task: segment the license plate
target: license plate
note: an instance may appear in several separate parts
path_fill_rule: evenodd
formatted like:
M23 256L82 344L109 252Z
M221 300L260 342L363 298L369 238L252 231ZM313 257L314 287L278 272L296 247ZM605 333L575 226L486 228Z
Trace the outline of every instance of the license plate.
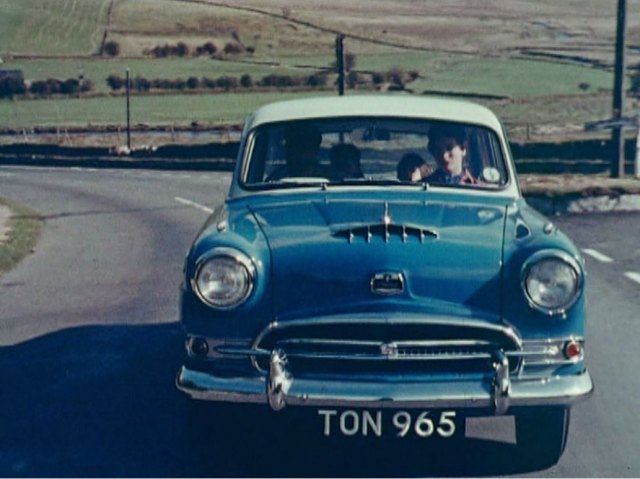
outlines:
M460 428L459 425L460 419L455 411L400 410L350 410L320 409L317 411L322 427L322 435L327 436L396 437L403 438L407 437L428 438L432 437L449 438L455 436Z

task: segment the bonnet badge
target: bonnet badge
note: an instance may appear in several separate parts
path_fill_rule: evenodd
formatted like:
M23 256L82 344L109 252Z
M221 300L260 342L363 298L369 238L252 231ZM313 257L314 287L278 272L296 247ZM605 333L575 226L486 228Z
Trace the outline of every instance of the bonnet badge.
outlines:
M381 272L375 274L371 279L370 286L371 284L371 291L376 294L383 295L394 295L404 293L405 282L404 275L399 272Z

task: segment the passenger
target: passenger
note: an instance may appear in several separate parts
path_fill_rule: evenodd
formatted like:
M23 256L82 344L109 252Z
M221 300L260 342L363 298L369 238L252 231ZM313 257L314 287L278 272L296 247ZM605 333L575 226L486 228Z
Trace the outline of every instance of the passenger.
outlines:
M357 147L351 144L341 143L333 146L329 153L332 175L332 180L339 181L346 179L363 178L360 162L361 158L361 152Z
M287 177L323 177L327 176L325 169L318 164L318 155L322 138L320 131L314 125L298 125L291 128L285 133L284 144L286 165L279 168L269 175L267 181L275 181Z
M465 132L463 128L450 125L436 125L431 128L429 132L429 137L428 150L434 157L438 167L434 172L425 178L426 183L441 184L480 184L479 180L474 177L466 167L466 161L468 149L468 145Z
M399 162L397 166L397 176L398 180L408 182L416 182L420 181L431 172L431 168L419 154L411 152L404 155Z

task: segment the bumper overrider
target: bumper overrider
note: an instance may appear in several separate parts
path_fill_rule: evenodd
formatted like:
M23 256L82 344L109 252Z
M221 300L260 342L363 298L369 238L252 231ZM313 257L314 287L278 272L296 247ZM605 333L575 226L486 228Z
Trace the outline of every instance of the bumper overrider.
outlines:
M268 370L264 376L244 377L225 377L194 370L183 365L176 378L177 387L193 399L241 403L266 404L276 411L288 406L317 406L383 408L481 408L493 410L496 415L506 414L510 407L549 406L568 406L589 396L593 391L593 384L588 371L570 375L553 375L541 377L521 377L510 372L509 356L501 351L494 352L491 362L494 372L484 380L471 379L419 382L356 381L316 379L293 376L288 367L287 357L282 350L274 350L270 353Z

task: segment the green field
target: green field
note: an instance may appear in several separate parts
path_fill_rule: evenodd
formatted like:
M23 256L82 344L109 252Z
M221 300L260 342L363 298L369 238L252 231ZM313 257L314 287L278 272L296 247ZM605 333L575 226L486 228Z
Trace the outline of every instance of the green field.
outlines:
M329 95L334 93L326 92L288 92L173 95L154 95L134 96L131 100L131 123L154 126L163 125L188 126L194 122L203 125L215 126L241 123L248 114L260 106L274 101L320 95ZM124 95L94 98L21 101L0 101L0 124L29 131L37 127L70 127L126 125L126 104ZM583 94L568 97L541 97L518 102L482 101L501 117L511 130L526 125L560 125L564 123L583 123L595 118L603 118L609 113L610 101L608 95L591 95ZM567 100L575 106L571 109L566 108Z
M259 106L273 101L322 94L317 92L291 93L268 93L218 94L212 95L149 95L133 97L131 101L131 125L142 124L151 125L166 124L187 125L194 121L206 124L216 125L242 122L245 116ZM0 123L19 125L19 128L32 128L38 126L54 126L58 125L81 126L90 125L97 126L126 124L126 105L125 96L83 99L0 102Z
M91 54L96 52L99 47L106 24L108 6L111 0L3 0L0 5L0 21L1 43L0 52L12 52L46 54Z
M469 55L447 56L426 53L397 51L389 54L363 55L356 56L356 70L385 72L395 67L420 72L420 78L407 86L414 92L421 93L426 90L452 91L511 97L525 97L580 93L580 83L587 83L592 90L609 89L613 82L613 75L606 71L556 63L542 63L537 61L494 58L475 58ZM294 57L276 67L264 65L206 58L126 59L104 59L96 58L14 60L9 63L10 67L23 70L26 78L34 80L75 78L81 75L93 81L97 92L109 92L105 78L112 74L124 77L126 69L130 69L131 77L142 76L150 79L161 78L169 79L186 78L191 76L215 78L224 75L240 76L247 73L257 80L268 74L309 75L315 68L328 68L333 58L327 55L304 58Z

